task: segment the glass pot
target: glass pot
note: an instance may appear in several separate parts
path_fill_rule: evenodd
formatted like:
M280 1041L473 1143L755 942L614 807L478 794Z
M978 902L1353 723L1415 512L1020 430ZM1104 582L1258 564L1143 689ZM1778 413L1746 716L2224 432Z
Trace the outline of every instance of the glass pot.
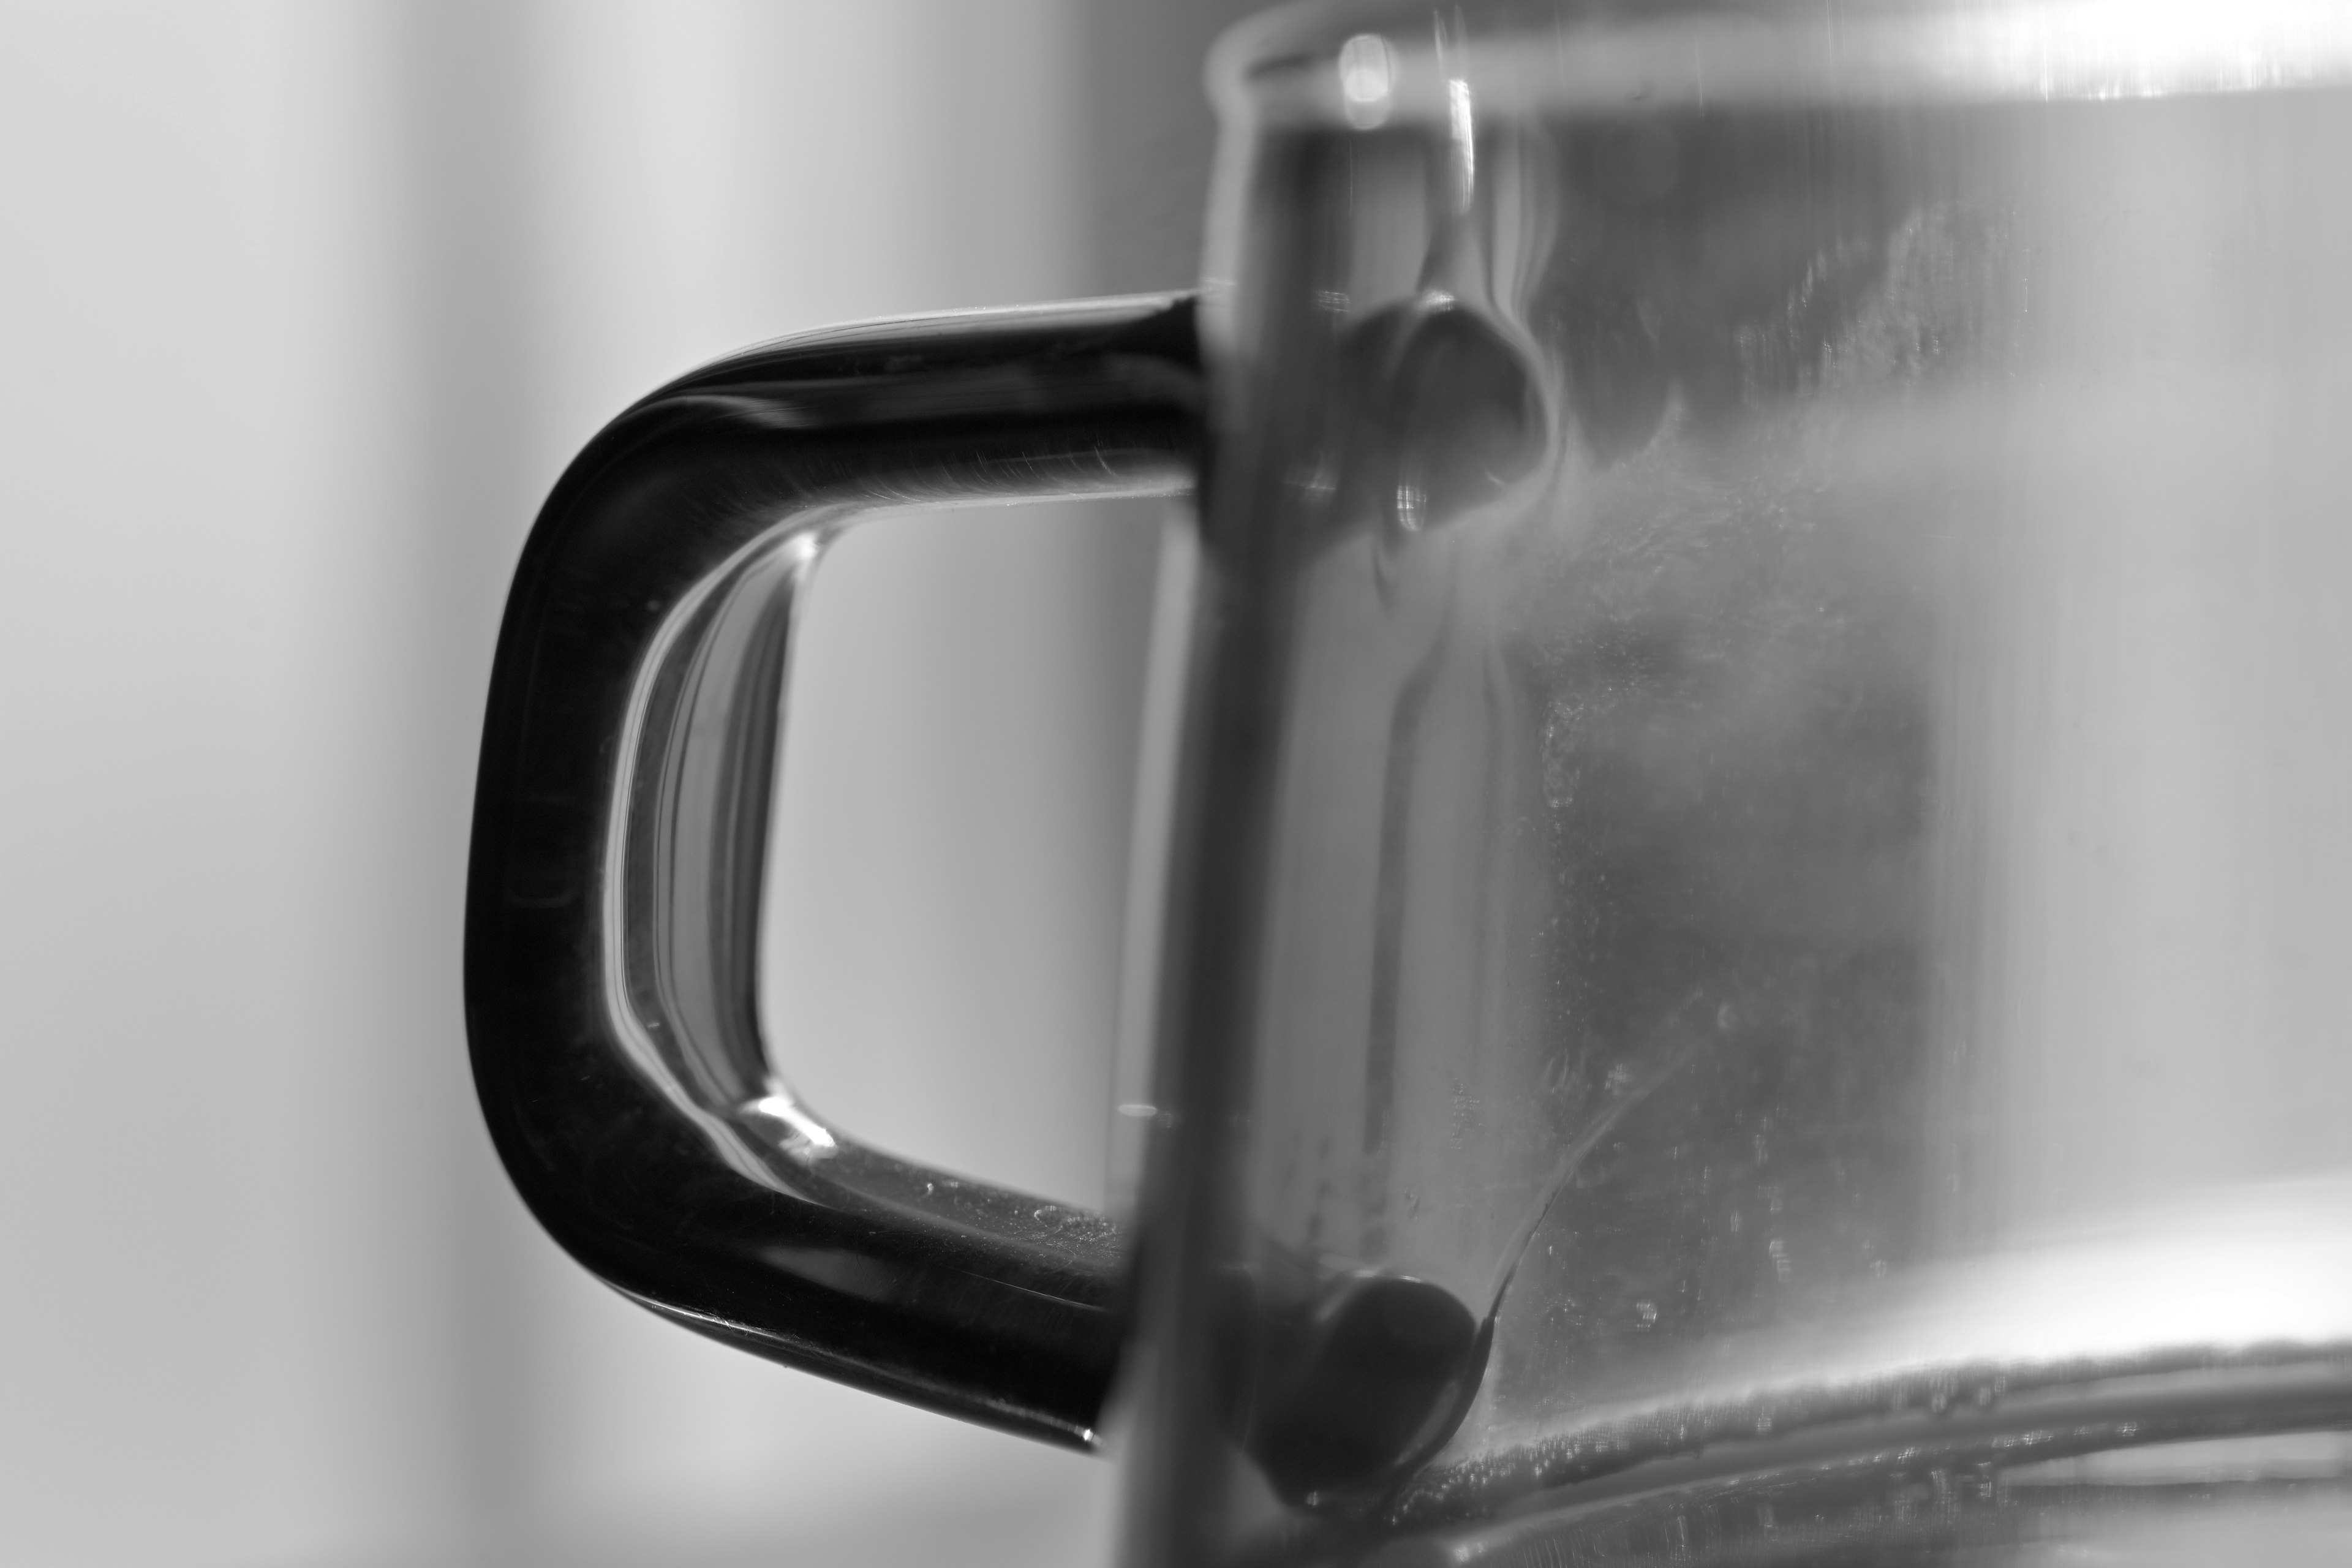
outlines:
M1091 1446L1117 1380L1133 1563L1488 1563L2336 1562L2352 1544L2352 10L2319 3L1557 2L1294 7L1231 36L1213 71L1226 141L1202 295L862 325L750 351L655 393L596 437L551 497L516 575L488 704L468 895L467 1002L478 1088L500 1154L540 1219L583 1264L657 1313L758 1353L1009 1430ZM761 875L796 599L824 544L862 508L910 500L1165 492L1198 486L1201 559L1160 980L1152 1129L1139 1214L1123 1225L866 1149L799 1100L772 1066L752 1005Z

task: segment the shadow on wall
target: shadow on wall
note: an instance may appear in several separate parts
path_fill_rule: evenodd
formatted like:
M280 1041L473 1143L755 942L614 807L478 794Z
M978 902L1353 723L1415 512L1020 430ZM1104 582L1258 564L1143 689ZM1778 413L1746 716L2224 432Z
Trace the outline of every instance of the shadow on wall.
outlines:
M16 241L1 259L1 676L16 765L0 786L0 962L16 1029L0 1119L7 1313L0 1356L0 1560L59 1563L917 1561L1083 1562L1103 1554L1111 1470L768 1367L666 1327L597 1287L538 1236L493 1166L462 1067L457 923L476 724L507 572L541 494L604 417L670 374L751 340L845 317L1180 284L1192 274L1207 143L1197 66L1219 7L1076 0L536 4L77 7L59 1L0 13L0 186ZM793 1063L820 1106L879 1140L1073 1196L1098 1195L1126 797L1156 519L1132 510L880 525L852 542L819 587L784 845L815 965L778 964Z

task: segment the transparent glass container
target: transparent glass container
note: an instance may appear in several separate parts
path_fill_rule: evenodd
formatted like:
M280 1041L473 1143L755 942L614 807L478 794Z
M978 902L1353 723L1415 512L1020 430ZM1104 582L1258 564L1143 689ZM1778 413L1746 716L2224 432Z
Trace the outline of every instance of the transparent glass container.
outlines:
M1230 153L1208 310L1214 466L1205 528L1218 582L1195 778L1206 879L1165 1064L1192 1147L1169 1164L1158 1373L1146 1396L1139 1559L1334 1562L1412 1540L1437 1559L1580 1562L2031 1561L2056 1542L2160 1542L2159 1504L2250 1562L2307 1526L2352 1551L2344 1475L2352 1344L2352 20L2338 7L1721 4L1297 12L1230 42L1221 68Z

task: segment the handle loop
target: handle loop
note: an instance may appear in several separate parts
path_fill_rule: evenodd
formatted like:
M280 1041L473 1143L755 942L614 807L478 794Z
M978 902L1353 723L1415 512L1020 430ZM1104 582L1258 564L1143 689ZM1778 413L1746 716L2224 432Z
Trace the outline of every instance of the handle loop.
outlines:
M866 509L922 503L1176 493L1191 483L1201 437L1201 386L1191 298L1158 297L884 322L784 340L698 371L624 413L583 450L551 493L518 565L493 669L475 809L465 942L467 1016L478 1092L499 1156L536 1217L583 1265L652 1310L754 1353L1023 1435L1089 1447L1118 1353L1126 1247L1107 1217L918 1165L860 1145L799 1102L771 1065L754 1006L761 883L791 644L802 590L825 542Z

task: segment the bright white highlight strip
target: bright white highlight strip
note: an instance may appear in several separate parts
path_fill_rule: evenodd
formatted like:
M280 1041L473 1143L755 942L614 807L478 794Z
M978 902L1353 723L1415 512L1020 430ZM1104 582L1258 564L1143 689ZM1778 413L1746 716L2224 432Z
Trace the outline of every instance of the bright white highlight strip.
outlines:
M2021 6L1992 11L1979 23L1948 22L1939 31L1956 79L2031 87L2037 96L2092 99L2155 96L2179 91L2263 89L2342 75L2352 48L2352 15L2339 3L2302 0L2074 0L2074 4Z
M1338 69L1244 71L1241 99L1254 117L1277 121L1343 120L1360 127L1398 119L1447 125L1454 111L1455 83L1468 84L1486 112L1613 110L1630 105L1891 102L1927 99L1970 100L2100 100L2352 83L2352 5L2332 0L2013 0L2007 4L1935 13L1826 17L1810 9L1770 22L1753 15L1580 25L1481 39L1404 53L1369 33L1350 37L1338 53Z
M807 1113L788 1092L774 1091L742 1107L742 1113L780 1123L785 1131L784 1142L788 1152L801 1159L816 1160L830 1158L838 1152L838 1144L827 1127Z
M1394 56L1385 40L1375 35L1364 34L1349 38L1339 55L1339 79L1347 122L1359 130L1374 128L1388 118L1394 71Z

